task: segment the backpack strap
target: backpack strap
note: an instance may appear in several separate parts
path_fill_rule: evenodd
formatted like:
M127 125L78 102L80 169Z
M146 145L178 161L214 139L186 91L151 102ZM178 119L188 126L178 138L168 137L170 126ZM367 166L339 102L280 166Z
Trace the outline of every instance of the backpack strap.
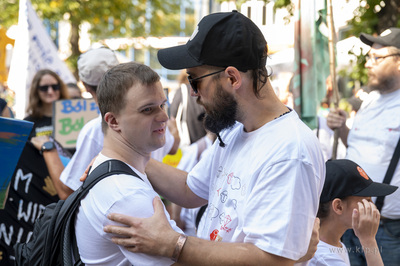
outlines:
M199 211L196 216L195 222L195 226L196 230L197 230L201 219L204 213L208 206L208 204L207 204L203 206L199 209Z
M66 199L64 205L67 209L67 216L61 216L68 218L64 220L66 224L64 228L62 244L63 260L64 265L74 265L72 258L74 255L75 265L83 265L80 259L78 248L75 237L74 228L76 212L80 205L80 201L86 196L90 189L103 179L114 174L126 174L134 176L142 180L128 165L121 161L113 159L104 162L95 168L88 176L80 188ZM71 202L67 204L69 200Z
M389 184L390 184L395 171L400 158L400 137L399 139L395 149L388 168L383 181L382 183ZM381 212L382 206L383 208L385 196L380 196L378 197L377 198L375 204L380 213Z

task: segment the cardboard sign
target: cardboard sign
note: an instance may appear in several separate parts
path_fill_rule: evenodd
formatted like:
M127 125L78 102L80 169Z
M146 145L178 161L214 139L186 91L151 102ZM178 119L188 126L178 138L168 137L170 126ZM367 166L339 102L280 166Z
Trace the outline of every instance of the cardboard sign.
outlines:
M100 112L96 103L93 99L71 99L69 100L62 100L54 102L53 111L54 138L65 148L75 148L78 136L80 131L87 122L99 116Z

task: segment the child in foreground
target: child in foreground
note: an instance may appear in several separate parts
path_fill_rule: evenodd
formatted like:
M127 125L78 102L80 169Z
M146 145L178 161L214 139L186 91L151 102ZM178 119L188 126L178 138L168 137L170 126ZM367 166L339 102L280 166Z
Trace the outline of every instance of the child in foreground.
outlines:
M383 265L382 259L379 250L375 237L380 221L380 215L378 210L371 200L372 196L384 196L392 193L398 188L387 184L377 183L372 181L362 168L352 161L344 159L342 160L326 161L326 178L320 200L320 204L317 216L320 218L320 229L319 231L320 239L315 256L310 261L309 265L350 265L348 252L364 252L368 265ZM352 228L362 244L362 250L348 250L340 240L345 231Z

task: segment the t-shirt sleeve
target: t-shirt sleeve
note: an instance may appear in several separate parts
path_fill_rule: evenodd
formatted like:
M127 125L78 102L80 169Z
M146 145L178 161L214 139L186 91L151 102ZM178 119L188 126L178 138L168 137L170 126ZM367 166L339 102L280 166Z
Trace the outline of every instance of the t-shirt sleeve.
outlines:
M214 143L201 158L199 162L193 167L192 171L189 172L187 180L187 184L190 189L198 196L204 199L208 200L209 196L209 188L211 172L210 171L213 164L213 160L215 152L215 150L217 147Z
M120 213L128 215L139 218L146 218L152 216L154 213L154 211L152 203L154 196L152 193L145 190L137 190L134 192L127 196L120 199L107 211L106 216L110 213ZM170 265L174 262L169 258L158 256L152 256L141 253L133 253L121 246L118 246L121 251L124 255L129 261L133 265ZM176 224L171 220L169 220L172 228L177 231L181 233L181 230L177 228ZM110 224L116 224L105 217L105 219L103 222L103 226ZM111 234L106 234L105 232L104 237L111 241ZM164 208L165 213L167 213L166 209Z

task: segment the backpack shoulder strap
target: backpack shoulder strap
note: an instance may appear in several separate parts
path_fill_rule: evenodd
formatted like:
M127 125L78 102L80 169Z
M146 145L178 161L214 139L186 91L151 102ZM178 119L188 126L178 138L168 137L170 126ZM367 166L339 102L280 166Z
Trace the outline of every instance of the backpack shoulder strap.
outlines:
M85 193L85 194L98 182L102 179L110 175L117 174L126 174L135 176L140 179L141 179L128 165L123 162L119 160L113 159L106 161L101 164L94 169L88 176L81 187L82 188L82 192L80 193Z
M67 198L64 204L65 208L62 208L67 212L64 217L63 215L65 224L63 235L62 244L63 259L64 265L73 265L72 258L72 251L74 251L74 258L76 263L80 261L77 244L74 233L74 222L75 214L77 210L80 205L80 201L84 198L91 188L97 184L98 182L107 177L116 174L125 174L132 175L142 180L128 165L123 162L119 160L112 159L104 162L95 168L88 176L81 187ZM70 198L73 195L71 199Z

